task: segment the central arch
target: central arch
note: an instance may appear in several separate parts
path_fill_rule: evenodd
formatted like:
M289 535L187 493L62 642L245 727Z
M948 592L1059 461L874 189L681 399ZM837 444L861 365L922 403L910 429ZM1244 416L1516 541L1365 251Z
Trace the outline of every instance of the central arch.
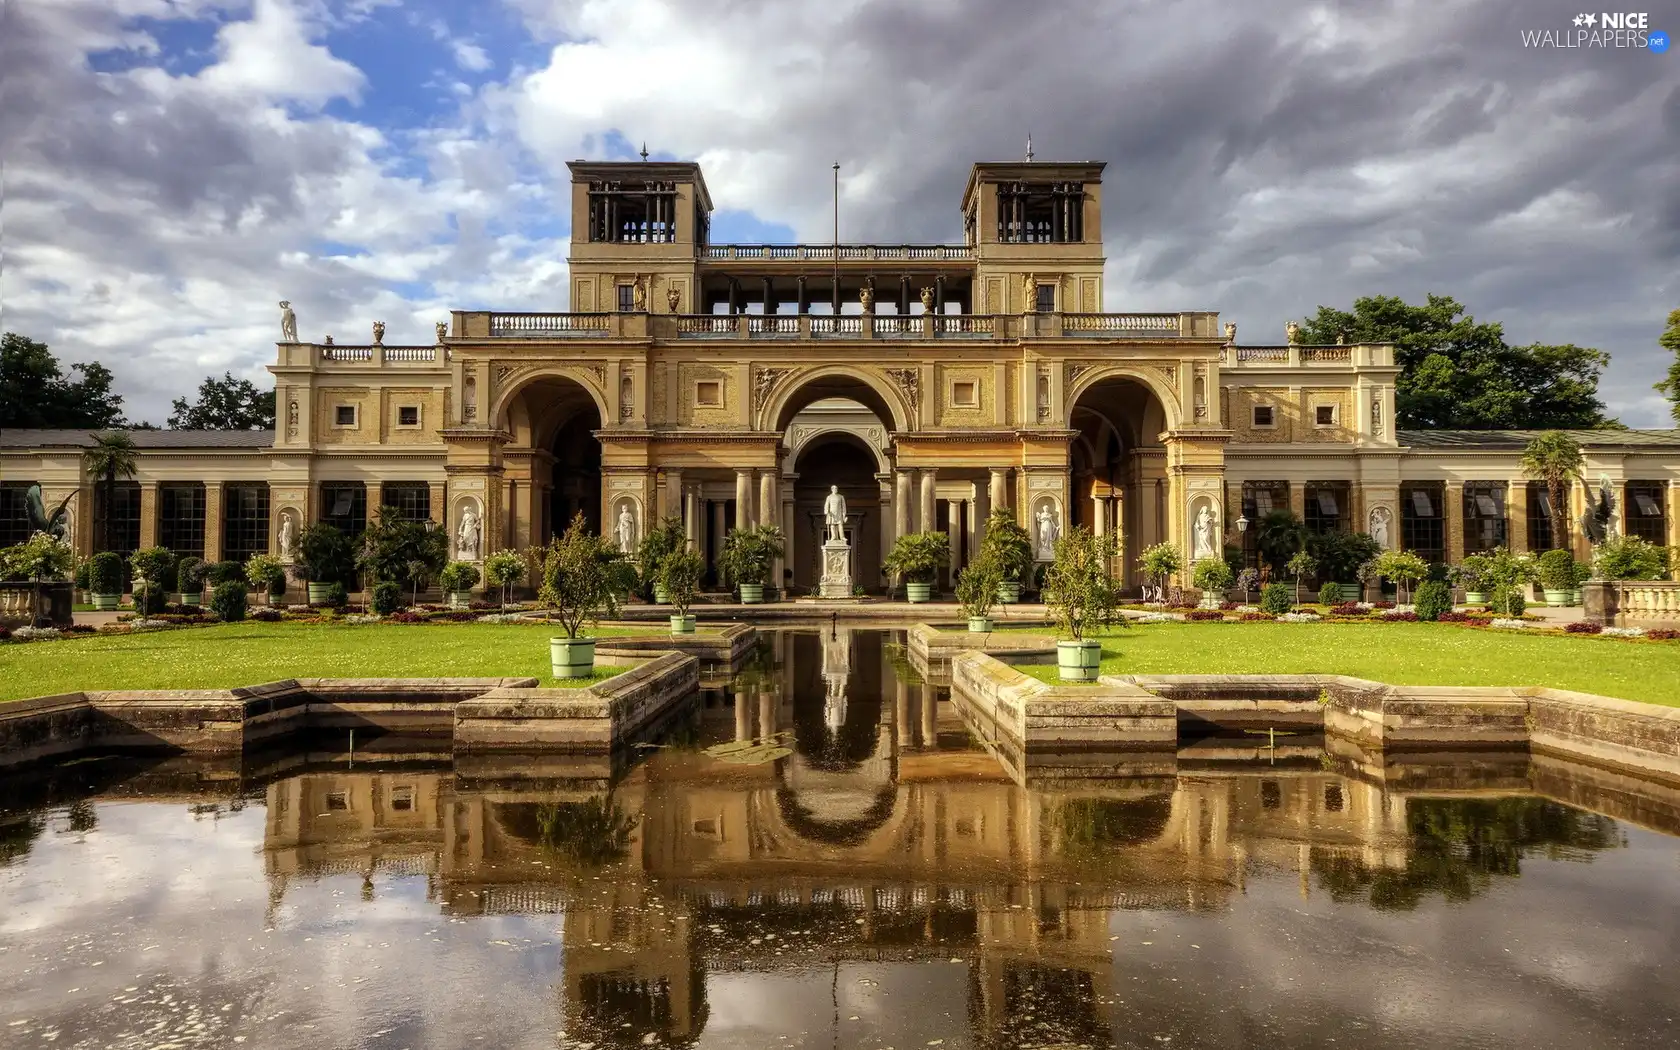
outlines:
M801 372L772 388L761 418L762 429L785 432L798 413L817 401L836 398L850 399L866 407L892 432L902 432L914 429L912 411L901 390L875 370L853 366L836 365L817 368Z
M597 393L585 380L562 373L536 375L505 395L495 418L512 437L504 451L513 520L513 541L516 546L541 545L566 528L574 516L581 513L592 532L602 530L602 445L594 433L603 426L603 405Z
M1098 375L1073 391L1067 418L1071 432L1069 461L1072 483L1065 520L1071 525L1084 525L1099 533L1118 533L1119 554L1113 571L1126 583L1136 582L1135 558L1144 547L1168 538L1166 450L1161 436L1175 425L1175 402L1155 383L1139 373L1111 371Z

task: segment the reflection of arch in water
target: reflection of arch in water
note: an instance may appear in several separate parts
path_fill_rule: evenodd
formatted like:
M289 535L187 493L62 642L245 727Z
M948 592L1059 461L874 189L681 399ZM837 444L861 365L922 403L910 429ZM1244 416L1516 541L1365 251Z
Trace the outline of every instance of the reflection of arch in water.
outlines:
M827 684L822 676L821 637L816 633L792 636L794 663L793 748L811 768L827 772L853 771L877 754L883 709L880 691L882 646L863 641L868 635L858 636L852 655L856 665L847 680L845 720L837 731L830 729L823 716Z
M1056 813L1057 831L1066 845L1071 848L1103 849L1120 846L1141 846L1159 842L1164 838L1173 817L1175 792L1164 792L1137 798L1113 798L1078 796L1058 800Z
M801 800L803 794L789 787L779 787L776 792L777 811L786 827L803 839L831 845L855 846L863 843L891 819L897 806L899 791L893 784L887 784L877 790L872 803L857 817L836 820L821 818Z

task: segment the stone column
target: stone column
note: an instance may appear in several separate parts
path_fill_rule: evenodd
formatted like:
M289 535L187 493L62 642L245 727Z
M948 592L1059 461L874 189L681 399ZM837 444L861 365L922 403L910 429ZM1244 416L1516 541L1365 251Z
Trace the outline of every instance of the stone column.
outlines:
M989 503L992 508L1005 507L1009 506L1008 493L1008 480L1009 468L995 467L989 469Z
M1449 482L1444 487L1443 523L1446 560L1453 565L1461 561L1464 553L1463 483Z
M894 494L893 498L894 530L894 538L901 537L914 531L912 520L912 506L913 502L911 470L899 469L894 472Z
M140 483L140 516L139 549L157 546L159 530L158 525L159 484L154 481L145 481ZM97 537L99 527L90 514L88 525L94 529ZM206 497L206 531L208 531L209 514L207 490ZM96 492L101 491L101 484L96 481L94 488ZM107 529L108 534L114 534L115 529ZM105 508L108 519L111 508ZM216 560L206 557L206 561Z
M894 725L897 747L901 751L913 742L913 729L909 720L909 687L897 673L893 671L894 703Z
M736 468L736 502L735 527L744 529L752 526L753 497L752 486L753 472L752 468Z
M703 524L701 517L701 505L697 487L692 487L682 494L684 525L684 531L690 549L698 549L700 534Z
M937 734L936 700L934 688L931 684L925 683L919 686L920 699L922 740L921 745L924 749L930 749L935 746Z
M753 707L749 702L749 694L744 688L738 687L734 690L735 740L740 741L751 739L753 734Z
M916 531L932 531L936 524L936 492L937 472L935 468L923 468L920 472L920 494L918 519Z
M1092 520L1091 524L1093 535L1099 537L1104 536L1107 530L1105 497L1098 494L1094 487L1091 499L1092 507Z
M783 570L790 566L797 566L798 556L796 544L795 515L795 506L793 496L796 474L784 475L779 491L779 502L777 519L783 532L785 551ZM784 571L782 584L791 584Z
M1512 553L1524 553L1528 551L1528 489L1526 479L1519 478L1508 482L1507 505L1507 545Z
M773 468L759 472L759 503L757 520L760 525L779 527L781 507L777 489L779 471ZM774 560L771 571L770 586L779 592L783 584L783 574L784 562L782 557Z
M213 563L222 560L222 544L224 532L224 510L223 487L222 482L210 482L205 485L204 540L204 561Z
M947 518L946 529L951 552L951 560L948 572L950 583L954 586L957 575L964 562L962 542L963 530L962 524L963 520L962 509L963 501L954 499L947 501Z
M971 552L977 553L982 549L985 539L987 521L992 507L988 488L976 482L974 486L974 498L971 504L972 514L969 533Z

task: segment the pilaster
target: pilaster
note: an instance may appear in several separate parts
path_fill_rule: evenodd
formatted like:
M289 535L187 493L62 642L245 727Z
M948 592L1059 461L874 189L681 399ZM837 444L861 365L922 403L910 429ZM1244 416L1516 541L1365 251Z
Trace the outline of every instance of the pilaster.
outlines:
M1449 482L1444 486L1443 509L1446 556L1448 563L1457 564L1463 560L1464 552L1463 483Z
M204 537L204 561L212 563L222 560L222 544L224 533L224 502L223 483L212 481L205 484ZM155 513L152 517L155 530Z
M139 547L143 549L156 546L158 541L158 506L159 486L156 481L143 481L139 483L140 501L140 516ZM208 531L208 505L206 511L206 527ZM217 560L206 556L206 561ZM110 508L106 508L109 515Z
M1507 546L1512 553L1528 553L1528 489L1526 479L1517 478L1507 481Z

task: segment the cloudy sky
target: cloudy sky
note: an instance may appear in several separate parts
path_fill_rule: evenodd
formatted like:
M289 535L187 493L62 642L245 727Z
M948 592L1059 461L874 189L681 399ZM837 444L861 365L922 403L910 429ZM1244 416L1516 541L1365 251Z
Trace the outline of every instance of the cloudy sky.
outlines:
M1280 342L1284 321L1367 294L1453 294L1516 341L1577 342L1612 353L1603 396L1630 425L1665 425L1667 407L1651 389L1665 362L1655 339L1680 296L1680 49L1524 49L1523 30L1568 28L1578 10L1547 0L1334 3L913 0L7 0L0 35L4 180L0 327L48 340L66 360L100 359L116 371L132 417L162 422L169 399L224 368L266 382L282 297L293 301L303 338L365 342L373 319L388 322L387 342L430 341L431 324L453 308L557 309L565 305L566 159L631 157L644 140L657 159L698 159L717 203L714 241L827 240L833 160L842 162L842 238L852 241L961 240L958 198L971 161L1020 157L1030 130L1039 159L1104 159L1109 310L1219 309L1249 342Z

